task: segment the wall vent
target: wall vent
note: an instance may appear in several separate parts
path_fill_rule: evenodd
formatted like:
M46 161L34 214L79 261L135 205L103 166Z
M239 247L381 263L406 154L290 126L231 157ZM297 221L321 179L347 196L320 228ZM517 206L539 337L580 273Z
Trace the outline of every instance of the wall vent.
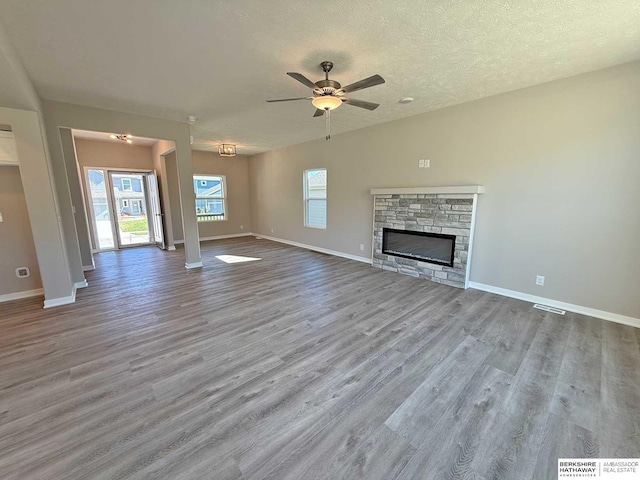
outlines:
M534 304L533 307L534 308L561 315L565 315L566 311L561 309L541 304Z

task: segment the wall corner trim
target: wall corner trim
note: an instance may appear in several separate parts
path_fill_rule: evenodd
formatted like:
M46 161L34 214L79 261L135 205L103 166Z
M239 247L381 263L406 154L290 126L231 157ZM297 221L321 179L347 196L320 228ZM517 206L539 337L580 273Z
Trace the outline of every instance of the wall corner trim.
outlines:
M61 306L69 304L75 303L76 297L76 288L74 285L71 295L65 297L61 297L50 299L49 300L45 299L44 304L44 309L49 308Z
M43 296L44 292L42 288L38 289L30 290L0 295L0 303L6 302L38 296Z
M83 271L90 271L95 270L95 265L83 265Z
M88 283L85 278L85 280L79 282L75 282L74 285L74 286L76 289L89 287L87 286L89 285Z
M324 248L292 241L280 238L263 235L253 233L254 236L259 239L261 238L302 248L318 252L340 257L348 259L357 261L371 265L372 261L370 258L362 257L345 253Z
M533 295L480 283L471 281L473 282L469 282L469 287L479 290L504 296L521 300L532 303L540 303L572 312L637 328L640 328L640 319L613 313L573 304L563 302Z
M471 185L467 186L451 186L429 187L417 187L395 188L373 188L369 191L371 195L418 194L469 194L476 195L485 193L485 187L481 185Z
M169 251L175 251L176 249L175 245L170 245L166 247L166 250Z

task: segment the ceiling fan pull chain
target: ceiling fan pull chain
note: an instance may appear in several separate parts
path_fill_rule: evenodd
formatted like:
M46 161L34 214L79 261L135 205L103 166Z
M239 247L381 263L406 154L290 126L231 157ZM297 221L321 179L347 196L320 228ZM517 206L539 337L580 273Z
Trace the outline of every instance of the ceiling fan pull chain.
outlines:
M325 111L326 127L326 140L330 140L331 136L330 135L330 109L326 109Z

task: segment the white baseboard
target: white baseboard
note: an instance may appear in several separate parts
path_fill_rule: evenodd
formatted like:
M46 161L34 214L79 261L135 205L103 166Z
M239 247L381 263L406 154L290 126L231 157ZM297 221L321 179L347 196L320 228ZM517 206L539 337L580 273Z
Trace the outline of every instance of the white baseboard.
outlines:
M201 260L200 262L186 263L185 264L185 268L190 269L202 268L203 266L203 264Z
M88 287L88 283L85 278L85 280L80 282L75 282L74 284L75 289L84 288Z
M263 238L269 240L294 246L331 255L340 257L365 263L370 264L372 263L372 260L368 258L349 254L324 248L300 243L275 237L268 236L259 234L252 234L259 238Z
M469 287L472 288L532 303L538 303L558 308L572 312L638 328L640 328L640 319L577 305L554 300L494 286L475 282L469 282Z
M167 246L167 250L170 251L175 251L176 249L175 245L169 245L171 246Z
M201 237L199 242L206 241L233 238L250 236L254 235L250 232L245 232L247 233L231 234L224 235L205 237Z
M83 271L90 271L95 270L95 265L85 265L87 266L83 266Z
M5 302L22 299L43 295L44 293L43 288L18 292L8 294L0 295L0 303Z
M44 309L48 308L60 306L74 303L76 298L76 289L74 285L71 295L66 297L60 297L52 299L45 299L44 304Z
M204 237L200 237L199 240L200 242L207 241L224 239L250 236L254 235L250 232L245 233L229 234L223 235ZM184 244L184 240L175 240L173 244Z

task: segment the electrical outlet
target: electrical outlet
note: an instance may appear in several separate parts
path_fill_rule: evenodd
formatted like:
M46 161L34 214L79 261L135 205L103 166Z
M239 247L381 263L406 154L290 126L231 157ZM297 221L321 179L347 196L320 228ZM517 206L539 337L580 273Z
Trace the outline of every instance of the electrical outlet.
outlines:
M364 251L364 244L360 244L360 251Z
M30 271L28 267L17 267L15 271L17 277L20 278L26 278L30 276Z
M240 229L243 230L244 226L242 225L240 225Z
M430 166L430 159L424 159L423 161L424 163L424 167L422 168L429 168Z
M545 277L540 275L537 275L536 278L536 285L541 286L543 286L545 281Z
M425 162L425 160L424 159L420 159L418 163L419 164L419 168L424 168Z
M0 213L0 222L1 222L5 221L3 220L3 216L1 212Z
M274 233L274 228L271 228L271 233Z

